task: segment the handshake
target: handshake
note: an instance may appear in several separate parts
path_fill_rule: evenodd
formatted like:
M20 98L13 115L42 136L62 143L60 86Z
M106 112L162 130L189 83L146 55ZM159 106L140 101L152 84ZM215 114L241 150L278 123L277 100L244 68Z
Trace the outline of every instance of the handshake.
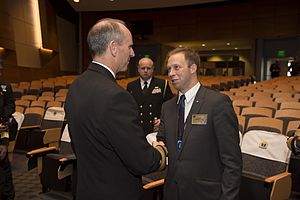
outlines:
M160 170L160 171L165 169L167 164L167 157L168 153L167 148L166 148L164 143L162 141L156 142L158 141L153 141L152 144L153 147L160 152L161 156L160 166L159 166L158 170Z
M288 138L287 141L287 145L290 150L296 154L299 154L300 152L300 129L297 129L294 136Z

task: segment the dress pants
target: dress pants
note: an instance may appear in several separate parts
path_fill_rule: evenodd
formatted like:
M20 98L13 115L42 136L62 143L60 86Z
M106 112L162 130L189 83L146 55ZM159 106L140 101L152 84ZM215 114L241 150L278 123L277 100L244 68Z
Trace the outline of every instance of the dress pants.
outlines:
M15 193L13 185L12 175L10 163L7 154L6 157L2 160L0 162L0 200L13 200L15 195Z

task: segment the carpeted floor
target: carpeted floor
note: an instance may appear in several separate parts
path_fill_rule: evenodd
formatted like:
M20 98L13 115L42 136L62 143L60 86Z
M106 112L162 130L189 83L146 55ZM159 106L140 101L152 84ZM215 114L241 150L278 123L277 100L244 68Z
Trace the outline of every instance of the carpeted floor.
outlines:
M54 191L49 191L45 193L42 193L42 188L40 182L39 176L37 174L37 169L29 171L27 169L27 159L25 153L14 153L12 164L13 180L15 188L15 200L73 200L71 192ZM300 200L299 196L292 195L289 200Z
M37 169L34 169L30 171L27 170L27 159L25 153L14 153L13 162L12 160L11 166L12 164L13 179L15 190L15 200L71 200L72 196L70 192L54 191L49 191L45 193L42 193L42 188L41 186L39 177L37 173Z

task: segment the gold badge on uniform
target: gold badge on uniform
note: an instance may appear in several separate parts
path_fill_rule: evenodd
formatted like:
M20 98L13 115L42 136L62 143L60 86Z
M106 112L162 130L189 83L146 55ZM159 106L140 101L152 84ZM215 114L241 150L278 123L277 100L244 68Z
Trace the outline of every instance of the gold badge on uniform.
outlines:
M161 93L161 88L160 88L157 86L156 85L152 91L152 95L153 94Z
M193 114L192 117L192 124L199 125L206 125L207 123L207 114Z

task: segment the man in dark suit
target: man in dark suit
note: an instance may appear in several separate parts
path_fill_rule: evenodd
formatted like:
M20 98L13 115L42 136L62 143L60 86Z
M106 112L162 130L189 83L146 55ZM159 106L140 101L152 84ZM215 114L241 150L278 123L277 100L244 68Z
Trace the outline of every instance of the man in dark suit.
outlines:
M15 111L15 103L11 86L10 84L6 84L0 81L0 199L10 200L14 199L15 193L13 185L12 175L10 163L8 158L8 154L7 150L9 142L9 137L8 128L9 122L13 119L12 115ZM2 74L2 62L0 59L0 77Z
M115 78L116 74L121 71L126 71L130 58L134 56L132 37L130 32L122 21L114 19L102 19L95 24L90 30L87 37L88 44L93 60L86 71L70 86L66 101L65 108L68 125L72 143L77 159L77 199L91 199L116 200L125 199L136 200L141 198L142 194L142 182L141 175L149 173L163 167L164 163L165 153L162 147L154 148L148 144L144 136L143 131L139 123L138 113L138 109L133 97L116 83Z
M200 59L198 54L190 48L178 48L168 53L167 62L168 75L175 88L179 90L179 95L168 101L163 104L160 124L157 139L161 145L165 144L168 149L169 162L167 175L165 180L164 191L164 200L170 200L237 200L241 178L242 170L242 159L239 144L239 132L237 119L229 97L215 91L203 87L198 80L197 75L197 69L200 65ZM154 146L158 143L154 142Z
M138 67L138 71L140 78L131 82L127 84L127 89L133 96L138 105L140 116L140 121L143 127L145 135L154 132L154 126L159 123L159 119L161 112L161 107L164 102L172 98L173 94L168 84L167 80L163 80L155 77L153 77L154 65L153 61L149 58L143 58L139 60Z

